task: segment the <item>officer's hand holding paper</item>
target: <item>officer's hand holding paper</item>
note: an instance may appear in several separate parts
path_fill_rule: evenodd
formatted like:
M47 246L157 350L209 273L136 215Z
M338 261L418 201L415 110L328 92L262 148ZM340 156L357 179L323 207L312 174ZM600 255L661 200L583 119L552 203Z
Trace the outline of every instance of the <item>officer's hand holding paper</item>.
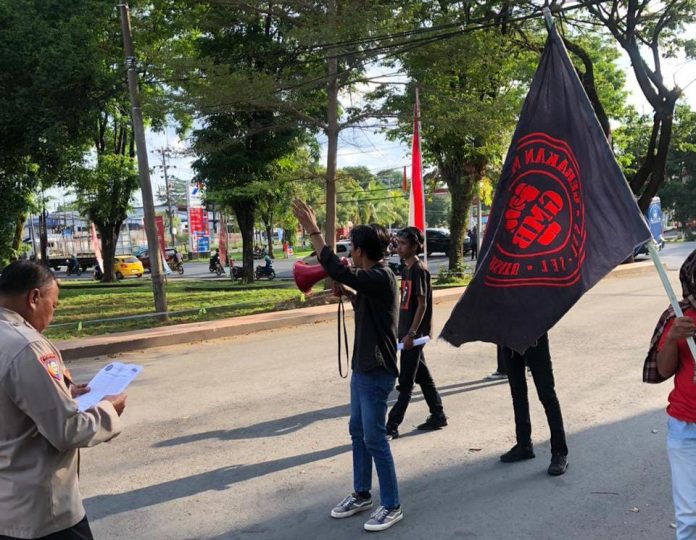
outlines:
M107 396L115 396L122 393L131 382L135 379L143 367L135 364L125 364L118 362L114 362L107 365L98 372L88 385L90 389L88 393L78 396L75 400L80 411L84 411L96 404Z

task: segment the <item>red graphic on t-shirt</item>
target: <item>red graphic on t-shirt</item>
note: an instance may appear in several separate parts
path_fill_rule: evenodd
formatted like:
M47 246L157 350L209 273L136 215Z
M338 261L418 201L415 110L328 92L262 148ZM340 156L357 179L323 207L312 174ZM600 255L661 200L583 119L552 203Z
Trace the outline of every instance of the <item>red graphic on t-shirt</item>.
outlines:
M402 279L401 284L401 301L400 306L402 310L408 310L412 289L412 281L410 280Z

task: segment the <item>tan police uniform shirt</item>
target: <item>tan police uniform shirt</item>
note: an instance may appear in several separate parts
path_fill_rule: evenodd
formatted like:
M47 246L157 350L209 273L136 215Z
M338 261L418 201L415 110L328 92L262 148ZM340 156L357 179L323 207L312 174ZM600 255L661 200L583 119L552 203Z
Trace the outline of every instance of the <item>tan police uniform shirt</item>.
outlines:
M78 487L78 448L93 446L116 436L121 431L120 420L112 404L104 400L85 412L79 412L68 388L66 370L58 350L18 314L0 307L0 535L22 538L37 538L71 527L83 519L85 514Z

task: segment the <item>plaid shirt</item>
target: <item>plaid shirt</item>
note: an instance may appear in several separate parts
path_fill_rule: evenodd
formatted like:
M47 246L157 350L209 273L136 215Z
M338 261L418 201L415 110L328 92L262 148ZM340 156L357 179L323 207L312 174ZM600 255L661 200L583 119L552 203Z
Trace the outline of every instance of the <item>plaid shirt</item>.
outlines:
M643 369L643 382L650 384L657 384L667 380L659 374L657 367L658 344L667 325L676 316L672 307L671 307L661 315L652 337L649 350L644 362ZM678 303L684 312L688 308L696 309L696 297L689 295Z

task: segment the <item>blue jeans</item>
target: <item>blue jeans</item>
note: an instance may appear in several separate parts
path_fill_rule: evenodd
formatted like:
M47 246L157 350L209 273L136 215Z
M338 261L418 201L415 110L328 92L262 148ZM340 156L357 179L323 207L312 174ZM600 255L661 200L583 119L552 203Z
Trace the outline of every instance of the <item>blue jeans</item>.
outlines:
M372 479L372 463L374 459L380 488L381 504L390 510L400 506L394 462L386 436L386 425L387 399L395 384L396 377L386 372L354 372L351 378L351 414L349 424L349 430L352 440L354 488L355 492L371 491Z
M668 423L667 445L672 477L672 488L677 530L676 535L677 540L696 540L696 424L684 422L669 416Z

